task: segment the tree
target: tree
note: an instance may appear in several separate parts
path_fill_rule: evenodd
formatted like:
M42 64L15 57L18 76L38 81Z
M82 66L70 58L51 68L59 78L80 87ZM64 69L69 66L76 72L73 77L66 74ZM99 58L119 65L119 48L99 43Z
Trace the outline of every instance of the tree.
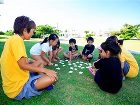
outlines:
M54 33L58 35L59 35L59 34L61 31L57 29L56 28L49 25L41 25L37 26L35 35L32 36L35 38L39 38L43 35L53 34Z
M13 30L7 30L5 33L5 35L10 36L14 34Z
M133 25L125 24L121 30L120 31L121 34L120 35L121 38L125 39L129 39L135 37L137 37L138 33L140 29L140 25Z
M86 35L90 32L86 30L86 31L83 32L85 33Z
M136 36L136 38L140 39L140 32L138 32Z
M121 34L120 31L111 31L110 34L112 36L119 36Z
M88 37L92 37L95 36L95 33L93 32L90 33L89 31L85 31L86 35L85 34L86 38L85 36L86 40Z
M119 30L121 31L114 31L110 32L111 35L120 36L118 37L128 40L126 39L130 39L134 37L139 38L140 38L140 33L139 35L140 31L140 24L136 25L124 24L122 29Z
M138 24L137 26L136 24L137 32L135 37L139 39L140 37L140 24Z
M2 31L0 31L0 35L3 35L6 34Z

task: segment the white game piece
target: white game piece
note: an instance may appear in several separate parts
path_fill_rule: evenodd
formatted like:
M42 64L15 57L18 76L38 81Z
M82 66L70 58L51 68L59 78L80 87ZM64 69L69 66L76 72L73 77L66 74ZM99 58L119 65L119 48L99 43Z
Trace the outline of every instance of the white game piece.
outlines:
M75 62L78 63L80 62Z
M64 60L67 61L69 60Z
M70 63L67 65L72 65Z
M84 69L86 67L81 67L81 69Z
M71 61L68 61L69 64L71 64Z
M63 63L65 61L61 60L59 62Z
M58 66L58 64L55 64L55 66Z
M83 74L83 72L79 72L79 74Z
M69 71L69 73L73 73L73 71Z
M63 64L65 63L60 63Z
M79 65L82 66L82 64Z
M77 70L77 68L73 69L76 70Z
M65 66L67 65L63 65L63 67Z
M90 67L85 67L88 68Z
M77 65L74 65L74 67L77 67Z
M81 66L77 66L80 68L81 68Z
M70 67L70 69L73 69L73 67Z
M93 64L89 63L89 67L90 66Z
M91 68L93 66L88 66L88 68Z
M60 70L59 66L58 68L55 69Z

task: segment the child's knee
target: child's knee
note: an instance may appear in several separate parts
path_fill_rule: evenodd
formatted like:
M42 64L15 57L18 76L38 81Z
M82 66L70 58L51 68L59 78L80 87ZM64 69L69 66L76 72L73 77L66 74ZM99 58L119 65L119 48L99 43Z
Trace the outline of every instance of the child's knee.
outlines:
M52 84L58 80L54 77L49 77L50 80L51 84ZM48 77L46 78L47 80L48 78Z
M88 58L84 56L83 55L82 59L85 60Z

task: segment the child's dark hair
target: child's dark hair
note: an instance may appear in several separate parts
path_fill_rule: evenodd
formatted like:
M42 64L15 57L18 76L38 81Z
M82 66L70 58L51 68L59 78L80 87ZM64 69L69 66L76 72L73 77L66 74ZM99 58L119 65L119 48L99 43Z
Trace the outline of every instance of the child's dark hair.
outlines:
M58 48L59 50L60 45L60 41L59 39L56 45L51 48L54 50L56 50Z
M14 24L13 29L14 27L14 33L20 35L22 35L25 28L26 29L27 29L28 34L29 33L31 29L35 29L36 27L36 26L35 22L28 17L24 16L20 16L16 18Z
M92 37L88 37L87 40L87 42L90 41L94 42L94 39Z
M117 43L118 42L118 38L115 36L111 36L107 38L106 41L106 42L110 42L115 43L113 42Z
M55 40L59 38L56 34L50 34L50 36L45 38L40 44L46 43L47 42L51 40Z
M121 45L123 45L123 41L125 40L122 39L117 41L119 42L118 43Z
M69 43L73 43L76 44L76 40L72 38L69 40Z
M106 51L110 51L112 57L113 56L117 56L118 58L118 54L122 53L121 52L121 49L119 45L118 44L114 42L115 43L109 42L104 42L101 44L101 48L106 52Z
M60 46L60 40L58 40L57 45Z

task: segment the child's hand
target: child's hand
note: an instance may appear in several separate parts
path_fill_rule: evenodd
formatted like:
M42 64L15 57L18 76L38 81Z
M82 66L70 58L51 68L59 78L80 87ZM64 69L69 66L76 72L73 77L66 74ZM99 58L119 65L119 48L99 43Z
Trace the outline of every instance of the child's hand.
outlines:
M49 62L48 64L49 66L53 65L53 63Z
M50 77L55 78L55 80L58 80L57 74L58 73L52 70L47 69L46 71L45 69L45 74L49 76Z
M93 56L90 54L87 56L90 58Z
M28 58L28 63L31 64L34 62L36 61L30 58Z

